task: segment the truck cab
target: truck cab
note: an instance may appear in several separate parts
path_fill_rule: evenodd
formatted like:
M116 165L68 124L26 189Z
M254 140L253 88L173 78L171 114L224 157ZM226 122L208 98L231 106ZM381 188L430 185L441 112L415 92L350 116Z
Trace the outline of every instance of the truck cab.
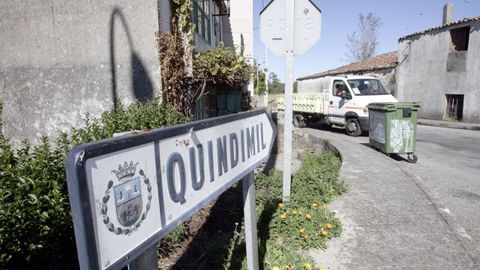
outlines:
M340 77L330 77L330 87L323 90L326 97L324 106L326 113L328 124L344 126L347 134L351 136L358 136L364 131L368 131L369 127L368 120L368 112L367 105L371 103L384 102L398 102L388 91L383 85L380 80L374 77L366 76L342 76Z

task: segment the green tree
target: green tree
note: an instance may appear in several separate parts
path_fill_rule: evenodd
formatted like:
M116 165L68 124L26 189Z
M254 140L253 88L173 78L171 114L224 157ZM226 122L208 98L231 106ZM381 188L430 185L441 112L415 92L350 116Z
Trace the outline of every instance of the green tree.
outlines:
M253 76L254 80L254 83L255 95L261 95L265 92L266 88L265 79L266 74L257 66L259 65L255 63Z
M274 94L284 93L285 91L285 84L280 81L277 75L273 72L272 71L269 75L269 93Z

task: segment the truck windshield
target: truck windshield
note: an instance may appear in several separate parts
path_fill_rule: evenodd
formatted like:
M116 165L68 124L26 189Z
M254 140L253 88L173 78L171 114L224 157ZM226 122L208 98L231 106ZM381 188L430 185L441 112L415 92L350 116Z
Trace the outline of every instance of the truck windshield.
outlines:
M348 83L354 94L358 96L365 95L385 95L389 94L389 93L378 79L349 79Z

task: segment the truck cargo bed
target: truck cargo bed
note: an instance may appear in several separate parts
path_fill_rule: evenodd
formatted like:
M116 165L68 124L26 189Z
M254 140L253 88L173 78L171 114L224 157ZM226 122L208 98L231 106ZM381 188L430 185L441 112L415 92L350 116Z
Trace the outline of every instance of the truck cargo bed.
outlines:
M325 98L323 93L293 93L293 111L298 112L320 114L324 114L324 98ZM275 107L279 110L285 110L285 97L282 93L282 95L277 95L275 99Z

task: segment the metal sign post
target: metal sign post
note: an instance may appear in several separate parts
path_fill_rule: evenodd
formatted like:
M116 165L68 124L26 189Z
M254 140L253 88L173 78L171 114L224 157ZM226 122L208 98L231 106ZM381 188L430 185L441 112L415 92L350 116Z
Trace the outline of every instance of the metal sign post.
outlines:
M152 267L155 255L151 249L157 242L236 182L247 176L244 182L244 205L248 262L250 269L258 269L258 260L255 206L255 196L252 172L258 166L267 160L276 134L276 127L263 109L204 120L135 135L128 135L78 146L69 153L67 163L67 175L69 195L79 259L80 269L119 269L130 264L130 269L142 269Z
M261 39L272 52L279 56L285 56L285 106L284 151L283 188L283 201L287 201L290 196L291 182L291 172L292 124L293 112L292 108L293 90L293 56L302 55L312 47L320 37L321 21L321 10L310 0L273 0L260 12L260 33Z
M283 194L283 200L284 202L288 200L290 196L291 186L291 167L292 145L292 140L293 124L292 126L293 116L292 104L293 96L293 60L294 38L294 0L286 0L286 45L285 60L286 64L285 69L285 114L284 123L284 149Z
M259 268L258 250L257 231L256 209L255 200L255 196L254 173L250 172L247 177L242 180L242 184L244 207L245 235L247 258L247 264L249 270L258 270Z

